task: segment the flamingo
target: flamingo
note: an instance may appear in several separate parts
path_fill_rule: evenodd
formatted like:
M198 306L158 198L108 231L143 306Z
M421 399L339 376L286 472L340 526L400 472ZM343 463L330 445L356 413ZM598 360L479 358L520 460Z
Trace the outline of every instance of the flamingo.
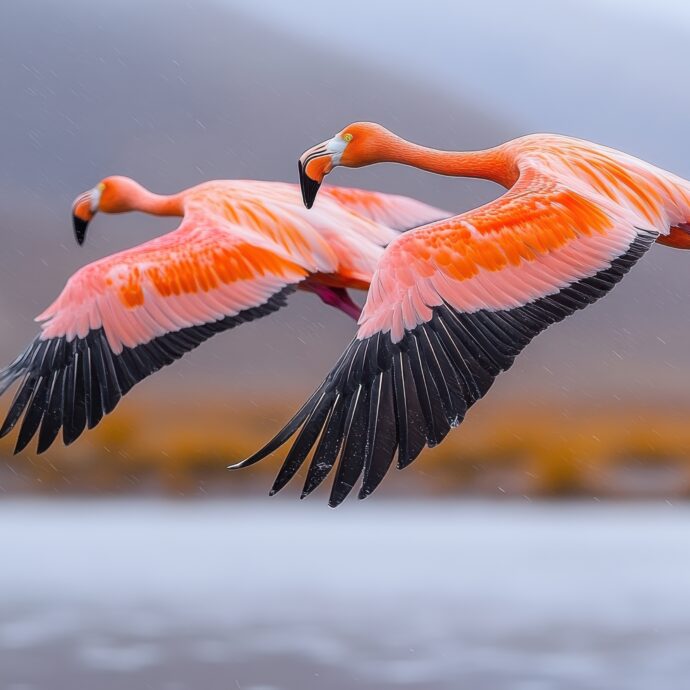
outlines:
M213 335L278 310L295 288L313 292L328 304L357 319L361 310L348 295L347 288L367 289L382 249L402 230L449 214L406 197L337 187L326 189L324 204L316 215L305 210L296 185L261 181L211 181L170 196L155 195L129 178L112 176L77 197L72 207L75 238L82 245L90 221L98 211L108 213L139 211L155 215L182 217L179 227L171 233L85 266L70 278L61 294L36 320L41 322L41 331L25 351L0 373L0 396L18 379L22 379L0 431L0 438L8 434L23 416L14 452L22 451L38 431L38 453L47 450L62 428L64 444L71 444L87 428L92 429L136 383L193 349Z
M359 167L380 162L400 163L443 175L484 178L508 188L500 198L474 210L414 229L391 242L380 257L355 336L326 379L286 426L256 454L232 467L244 467L257 462L296 436L273 485L271 495L284 487L315 448L302 493L302 499L319 486L338 462L328 503L334 507L341 503L361 477L359 498L365 498L378 487L397 453L397 468L406 468L426 446L436 446L463 420L468 409L487 392L496 376L510 367L523 348L545 328L606 295L655 242L682 249L690 248L690 182L627 154L586 141L548 133L525 136L487 150L468 152L439 151L408 142L375 123L354 123L302 155L299 166L304 203L311 208L324 177L337 166Z

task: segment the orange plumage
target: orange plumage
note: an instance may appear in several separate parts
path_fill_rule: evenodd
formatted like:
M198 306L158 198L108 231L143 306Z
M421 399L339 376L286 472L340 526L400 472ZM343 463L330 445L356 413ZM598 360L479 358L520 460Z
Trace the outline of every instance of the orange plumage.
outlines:
M62 428L66 444L77 438L86 426L93 427L134 384L219 332L270 313L284 305L287 294L295 288L313 292L325 302L356 318L361 311L345 290L367 288L382 250L401 230L448 214L411 199L356 190L325 189L326 200L317 213L309 214L300 202L297 186L282 183L251 181L212 181L170 196L155 195L128 178L110 176L75 200L73 211L76 240L83 243L88 223L97 212L118 213L136 210L163 216L182 216L180 225L172 233L90 264L73 275L55 302L36 319L42 322L40 335L0 376L0 394L17 379L23 380L0 433L3 437L22 419L16 450L21 450L37 432L40 452L48 447Z
M353 123L327 141L308 150L299 161L304 204L311 206L325 175L338 165L354 167L380 162L402 163L440 174L486 178L509 188L503 196L477 209L418 228L393 240L378 262L356 336L328 378L287 426L266 446L239 466L255 463L299 432L272 489L280 490L315 449L302 493L307 496L337 466L330 502L339 505L362 475L361 499L371 493L381 481L397 452L399 468L409 465L426 445L437 445L523 349L543 329L604 296L655 241L678 248L690 248L690 182L617 150L563 136L542 134L526 136L485 151L449 152L426 148L404 140L375 123Z

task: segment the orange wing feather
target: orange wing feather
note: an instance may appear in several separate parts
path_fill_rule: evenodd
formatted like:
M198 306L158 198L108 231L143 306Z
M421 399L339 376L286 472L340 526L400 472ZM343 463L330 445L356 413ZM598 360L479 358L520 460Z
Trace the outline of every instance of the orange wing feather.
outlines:
M517 159L521 174L515 186L496 201L445 221L433 223L396 239L382 256L360 322L359 338L366 338L377 332L391 332L394 343L403 338L404 332L431 318L431 309L444 302L467 313L483 309L510 309L555 293L577 281L600 272L629 248L641 232L664 238L672 226L690 215L690 187L683 181L632 158L598 147L592 153L580 141L568 140L567 156L542 148L538 156L524 142L523 157Z
M367 287L383 249L398 233L384 222L422 222L438 218L442 212L417 202L349 190L340 201L335 193L316 214L306 212L296 185L248 181L217 181L200 185L184 193L184 219L176 232L96 262L76 272L58 298L38 319L43 322L41 333L26 351L0 374L0 395L17 379L23 380L0 432L3 437L22 419L16 449L21 450L37 432L39 453L51 445L62 427L64 442L73 442L87 425L91 429L139 381L178 358L214 334L272 312L284 305L286 295L306 278L347 286Z
M497 375L511 366L518 353L541 331L607 294L657 239L690 218L690 184L641 161L612 150L557 136L532 136L506 145L520 174L515 185L499 199L473 211L416 229L395 239L385 251L375 273L361 318L359 331L326 380L290 422L266 446L238 466L255 463L298 434L271 490L278 491L292 478L314 448L303 491L306 496L337 466L329 504L338 506L362 476L360 499L370 494L380 484L397 451L399 468L409 465L425 446L438 444L491 385Z
M265 303L269 297L291 284L297 284L309 274L308 269L289 258L285 251L262 237L228 231L220 220L205 212L190 211L177 231L137 247L96 262L78 271L55 302L36 319L43 322L41 338L66 337L69 341L75 337L84 338L90 330L103 328L112 352L118 354L126 347L135 347L167 332L215 321Z
M320 196L333 199L347 208L373 221L400 231L404 231L448 217L452 214L405 196L375 192L353 188L337 187L324 185L320 191Z

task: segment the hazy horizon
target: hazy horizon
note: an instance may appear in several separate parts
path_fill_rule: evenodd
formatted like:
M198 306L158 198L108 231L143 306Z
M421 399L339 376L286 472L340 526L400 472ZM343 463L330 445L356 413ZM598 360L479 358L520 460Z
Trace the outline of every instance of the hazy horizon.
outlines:
M257 451L324 377L355 332L355 323L306 293L294 296L285 310L218 336L137 386L106 419L68 448L59 441L38 457L34 445L12 457L16 431L0 442L0 690L603 690L685 690L688 685L690 542L690 253L656 246L609 296L537 337L447 439L400 472L392 470L367 502L356 500L356 489L337 511L328 508L329 479L305 502L298 501L306 467L277 497L268 497L281 456L233 473L226 466ZM174 229L175 218L97 214L83 248L74 242L69 211L74 197L110 174L129 175L155 192L172 193L209 179L297 180L296 160L303 150L356 120L376 120L408 139L443 149L479 149L531 132L557 131L616 146L689 178L687 77L690 4L665 0L547 0L460 2L225 0L4 0L0 17L0 152L0 367L14 359L38 331L34 320L81 265ZM440 177L399 165L335 170L328 182L409 195L453 212L474 208L501 194L500 187L484 181Z
M415 140L443 148L479 148L534 130L559 130L619 146L690 177L683 146L690 93L673 87L685 78L683 52L690 25L673 14L650 18L641 10L629 14L620 2L567 4L567 12L540 0L518 10L495 0L480 5L429 3L414 23L411 5L368 4L367 21L360 0L343 7L309 1L287 10L271 0L256 4L231 1L97 4L73 0L57 6L47 2L13 3L0 29L5 56L0 66L8 97L0 114L0 141L5 155L0 174L0 217L5 233L5 250L0 257L0 360L9 363L37 331L32 319L55 297L69 275L84 263L174 228L172 220L134 215L96 218L82 250L73 243L68 210L75 195L110 173L129 174L156 191L172 192L207 179L228 177L296 180L295 159L305 148L354 119L374 119ZM686 311L690 289L688 255L657 246L611 296L537 338L491 391L493 399L624 399L685 398L690 365ZM277 392L301 398L321 380L354 332L354 324L309 296L299 295L280 313L217 338L140 385L130 397L190 391L201 400L207 389L255 401ZM499 187L481 182L440 177L396 166L376 166L367 170L338 170L330 182L408 194L458 212L499 195ZM629 50L629 44L654 46L654 50ZM586 34L588 52L580 50Z

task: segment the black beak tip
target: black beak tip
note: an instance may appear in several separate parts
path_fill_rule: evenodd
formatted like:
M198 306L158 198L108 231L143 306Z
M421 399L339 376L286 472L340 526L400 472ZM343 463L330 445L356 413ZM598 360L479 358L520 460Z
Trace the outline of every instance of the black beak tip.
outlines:
M321 183L314 180L306 174L301 161L298 161L299 176L303 202L307 209L311 209L313 205Z
M73 225L75 237L78 245L82 246L84 242L88 225L88 221L82 219L75 215L73 215Z

